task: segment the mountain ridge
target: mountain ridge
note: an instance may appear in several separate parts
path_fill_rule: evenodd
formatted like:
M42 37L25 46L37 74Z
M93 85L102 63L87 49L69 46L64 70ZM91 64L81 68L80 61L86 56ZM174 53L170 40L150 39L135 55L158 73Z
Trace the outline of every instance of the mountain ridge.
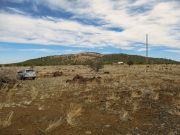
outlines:
M138 55L132 55L120 53L118 54L102 54L94 52L80 52L82 53L73 54L55 55L51 56L47 56L33 59L27 60L23 62L8 64L5 65L10 66L8 65L24 66L41 66L60 65L88 65L90 61L100 61L104 64L111 64L116 63L122 61L120 62L128 63L128 61L132 61L135 64L146 64L146 57ZM160 58L155 58L149 57L148 60L149 64L180 64L180 62L168 59Z

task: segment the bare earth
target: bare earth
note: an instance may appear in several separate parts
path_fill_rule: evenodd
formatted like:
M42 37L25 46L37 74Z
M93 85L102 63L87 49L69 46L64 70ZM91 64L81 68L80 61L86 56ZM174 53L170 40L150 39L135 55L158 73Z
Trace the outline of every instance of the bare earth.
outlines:
M152 65L148 68L148 72L145 72L145 65L135 65L130 67L126 65L107 65L98 73L96 73L86 66L63 66L41 67L34 67L38 72L38 78L34 80L17 81L12 87L4 86L0 91L0 135L85 135L166 135L180 135L180 65ZM22 69L22 67L5 67L0 69L1 73L14 77L17 70ZM63 74L55 77L52 76L55 71L63 72Z

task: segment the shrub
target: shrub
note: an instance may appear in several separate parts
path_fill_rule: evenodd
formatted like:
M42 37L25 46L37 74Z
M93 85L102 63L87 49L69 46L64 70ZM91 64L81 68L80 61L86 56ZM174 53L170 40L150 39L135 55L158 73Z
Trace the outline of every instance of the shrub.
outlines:
M1 70L0 71L0 89L8 88L9 89L13 88L17 81L16 80L13 74L13 71L5 69Z
M126 63L130 66L134 64L132 60L130 60Z
M89 64L90 68L97 72L100 72L98 71L104 67L104 66L102 62L97 60L95 61L93 61L89 62Z
M8 87L8 89L14 88L12 87L16 84L16 80L15 79L11 79L11 78L5 76L1 76L0 79L0 89L7 87Z

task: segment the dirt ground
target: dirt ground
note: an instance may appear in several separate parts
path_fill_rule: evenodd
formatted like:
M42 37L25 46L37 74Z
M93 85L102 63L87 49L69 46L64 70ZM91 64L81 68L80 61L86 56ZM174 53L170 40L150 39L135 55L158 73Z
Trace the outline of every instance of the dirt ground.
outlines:
M145 65L135 65L131 66L123 65L107 65L98 73L96 73L86 66L57 66L37 67L33 68L37 71L38 77L36 80L25 80L23 81L17 80L16 83L8 87L8 82L4 83L0 90L0 135L83 135L180 135L180 65L150 65L147 72L145 72ZM15 74L19 69L23 69L23 67L1 67L0 69L1 73L6 73L7 75L15 78Z

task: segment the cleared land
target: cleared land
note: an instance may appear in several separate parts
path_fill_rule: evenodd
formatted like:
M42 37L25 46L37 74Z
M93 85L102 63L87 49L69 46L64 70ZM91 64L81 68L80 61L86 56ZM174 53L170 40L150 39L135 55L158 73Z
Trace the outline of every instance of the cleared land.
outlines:
M55 135L138 135L175 135L180 134L180 65L150 65L147 72L145 72L145 65L135 65L130 67L126 65L107 65L98 73L96 73L86 66L76 66L57 66L35 67L38 72L38 78L35 80L30 80L20 81L14 80L16 71L23 68L21 67L2 67L0 70L1 77L0 88L0 135L42 135L46 134ZM11 76L12 79L7 80Z

